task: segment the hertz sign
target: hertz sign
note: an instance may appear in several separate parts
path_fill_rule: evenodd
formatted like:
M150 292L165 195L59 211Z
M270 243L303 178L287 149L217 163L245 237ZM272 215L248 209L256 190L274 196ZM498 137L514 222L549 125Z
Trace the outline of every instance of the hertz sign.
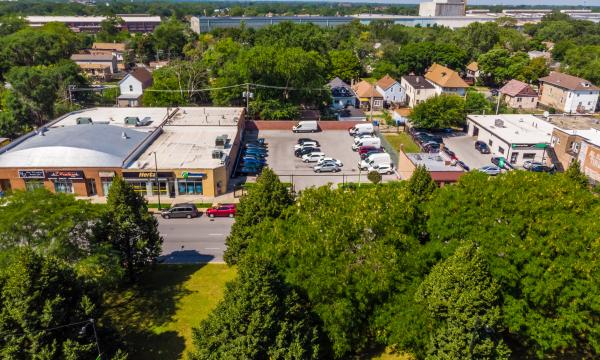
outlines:
M161 178L168 178L173 176L174 175L170 172L159 172L157 173L153 171L144 171L140 172L124 172L123 175L124 178L137 179L155 179L156 177Z

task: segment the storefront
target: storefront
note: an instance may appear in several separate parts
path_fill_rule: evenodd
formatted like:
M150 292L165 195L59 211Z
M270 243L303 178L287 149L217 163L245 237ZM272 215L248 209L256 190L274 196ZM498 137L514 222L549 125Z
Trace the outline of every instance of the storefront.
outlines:
M123 176L124 180L131 184L135 192L147 196L155 196L159 194L162 196L175 197L176 195L175 184L176 180L174 174L170 172L138 171L133 172L123 172Z
M183 171L178 174L176 181L177 181L177 189L178 195L204 195L203 181L207 177L206 173L186 171Z
M85 180L84 172L81 170L52 170L50 171L46 171L46 178L53 183L54 191L57 193L64 193L73 194L78 193L75 189L76 184L82 184L85 186L84 178ZM87 194L87 188L86 191Z

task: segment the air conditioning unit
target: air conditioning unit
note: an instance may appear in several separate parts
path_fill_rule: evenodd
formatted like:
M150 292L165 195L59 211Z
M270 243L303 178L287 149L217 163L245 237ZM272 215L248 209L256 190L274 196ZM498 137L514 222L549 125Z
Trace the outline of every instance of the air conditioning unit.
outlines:
M125 125L130 125L137 126L138 122L139 122L139 118L137 117L125 117L124 120Z
M152 121L150 117L146 117L141 120L139 120L136 124L136 126L146 126L153 122Z
M216 147L219 148L223 149L227 143L228 141L228 136L226 135L221 135L216 137L215 144Z
M76 123L77 125L84 124L92 124L92 118L88 117L80 117L76 118Z
M224 152L220 150L213 150L212 153L212 158L215 159L222 159Z
M504 127L504 121L501 119L495 119L494 123L496 127Z

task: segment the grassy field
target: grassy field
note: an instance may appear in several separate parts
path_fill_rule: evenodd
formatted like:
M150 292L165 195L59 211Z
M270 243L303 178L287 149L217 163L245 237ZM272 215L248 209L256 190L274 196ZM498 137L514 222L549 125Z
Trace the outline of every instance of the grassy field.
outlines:
M219 302L223 295L225 283L235 278L236 270L221 264L206 264L204 265L161 265L144 275L137 286L123 291L107 294L105 300L109 318L125 337L130 358L147 360L160 359L182 359L191 347L192 327L197 326Z
M407 153L416 153L420 152L420 148L412 139L407 133L401 132L397 134L385 134L384 136L395 149L400 149L400 144L404 144L404 151Z

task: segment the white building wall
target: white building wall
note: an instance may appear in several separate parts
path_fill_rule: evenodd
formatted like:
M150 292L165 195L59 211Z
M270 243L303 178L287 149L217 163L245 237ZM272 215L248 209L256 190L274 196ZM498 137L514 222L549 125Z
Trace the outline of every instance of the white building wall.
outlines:
M600 92L598 91L569 91L567 97L563 111L567 113L576 113L580 105L587 112L595 112Z
M385 91L378 86L376 86L377 90L383 94L384 94L384 100L388 102L395 103L401 103L405 101L405 95L406 95L404 90L398 82L397 82Z
M141 82L132 76L131 75L127 75L121 82L119 85L121 94L127 94L142 95L143 91Z

